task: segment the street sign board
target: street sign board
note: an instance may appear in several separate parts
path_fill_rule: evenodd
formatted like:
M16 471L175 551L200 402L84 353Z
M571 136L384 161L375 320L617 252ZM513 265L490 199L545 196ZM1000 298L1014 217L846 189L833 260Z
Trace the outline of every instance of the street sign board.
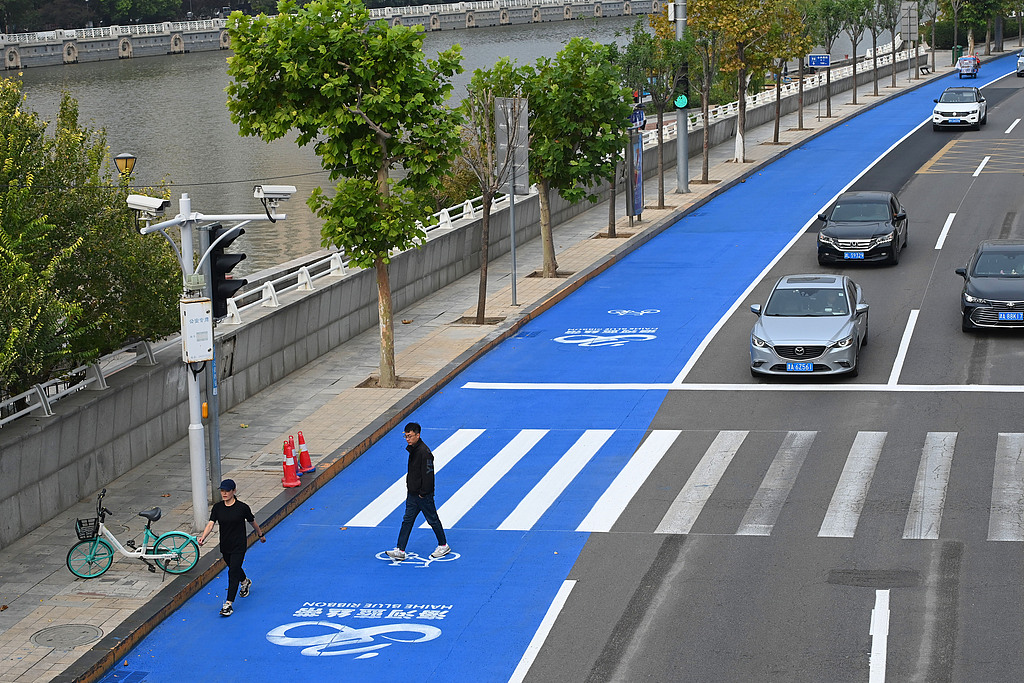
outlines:
M528 162L529 148L528 100L524 98L513 98L495 97L495 127L498 159L511 158L511 167L506 189L511 193L520 194L529 194L529 166ZM514 190L510 187L512 182L514 176Z
M905 40L915 42L919 41L919 23L918 2L901 2L900 29L900 36Z
M830 54L810 54L807 58L807 64L809 67L822 68L826 68L830 66Z

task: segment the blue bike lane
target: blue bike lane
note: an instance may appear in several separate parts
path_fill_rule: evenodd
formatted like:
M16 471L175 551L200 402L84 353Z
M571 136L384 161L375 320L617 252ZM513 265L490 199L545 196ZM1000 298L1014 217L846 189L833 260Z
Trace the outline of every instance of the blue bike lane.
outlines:
M414 528L406 563L393 563L382 554L394 545L403 512L406 453L400 427L386 436L273 529L268 543L251 548L245 566L254 583L250 597L237 600L232 618L219 617L227 583L225 571L162 623L104 677L104 681L248 680L273 682L292 675L314 680L510 680L591 533L609 528L628 501L603 498L647 447L649 425L665 397L665 390L536 390L466 389L465 383L671 383L715 324L821 208L889 148L922 123L948 77L884 103L811 140L683 218L500 344L421 406L409 419L423 424L423 438L437 456L437 499L454 553L434 562L427 557L435 542L429 528ZM1010 57L984 65L995 73ZM815 270L814 254L807 254L807 270Z

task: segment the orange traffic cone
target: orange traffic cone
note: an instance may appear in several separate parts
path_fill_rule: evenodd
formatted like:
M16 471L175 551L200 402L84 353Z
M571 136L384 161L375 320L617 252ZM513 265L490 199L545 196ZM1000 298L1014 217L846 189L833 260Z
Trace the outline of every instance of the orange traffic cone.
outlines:
M284 461L283 468L284 476L282 480L282 486L288 488L300 486L301 482L296 473L296 468L292 450L286 441L284 444Z
M302 433L300 430L298 434L299 460L298 468L302 475L303 474L317 471L316 467L312 465L308 449Z
M297 453L295 441L294 437L291 435L289 435L288 440L288 445L290 448L293 455L293 459L295 463L296 471L297 476L301 477L303 473L299 464L299 460L296 454Z

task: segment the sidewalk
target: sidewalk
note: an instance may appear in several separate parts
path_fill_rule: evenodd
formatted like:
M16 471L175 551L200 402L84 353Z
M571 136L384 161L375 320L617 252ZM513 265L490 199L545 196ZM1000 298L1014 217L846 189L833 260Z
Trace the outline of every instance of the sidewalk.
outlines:
M746 164L733 163L733 140L710 150L710 184L700 184L701 157L690 157L690 194L675 194L675 169L666 171L666 209L644 209L643 220L630 227L625 217L617 221L618 239L594 238L607 230L608 203L602 202L557 228L554 234L560 272L575 273L576 279L527 277L542 264L539 239L517 247L517 306L511 306L511 258L507 255L490 263L486 317L505 319L497 325L476 326L457 322L475 313L478 279L476 272L396 314L396 363L399 377L424 379L411 389L365 389L357 386L377 371L379 337L375 328L344 344L221 416L222 472L238 483L239 497L251 506L274 542L273 525L398 422L421 400L522 322L571 292L578 277L593 275L693 207L722 192L804 140L881 101L952 71L941 66L938 72L910 82L902 71L893 90L888 76L880 79L877 99L870 78L858 88L858 106L850 105L850 92L833 96L833 118L817 120L816 106L804 109L804 130L798 131L796 113L782 117L780 144L772 144L773 123L746 132ZM165 615L221 569L216 537L207 540L198 566L183 577L148 572L142 563L116 556L112 568L99 579L77 580L65 566L66 553L75 541L74 518L94 516L95 500L89 498L0 552L0 683L61 680L96 680L115 645L134 643L158 615ZM193 531L187 438L182 440L107 486L105 505L116 513L107 522L120 539L140 538L144 523L138 511L160 505L165 515L154 526L159 531ZM304 477L300 489L281 489L281 441L302 430L318 472ZM657 204L657 176L644 183L647 207ZM618 214L623 214L623 192L618 193Z

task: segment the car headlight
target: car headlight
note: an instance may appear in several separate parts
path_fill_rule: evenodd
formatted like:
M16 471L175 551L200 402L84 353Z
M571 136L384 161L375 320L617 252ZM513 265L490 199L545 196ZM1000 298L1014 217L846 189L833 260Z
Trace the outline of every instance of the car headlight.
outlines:
M964 293L964 300L969 303L981 304L988 303L985 299L972 296L971 294Z
M818 241L822 244L832 247L837 247L838 245L836 239L826 235L818 234Z
M847 337L836 342L835 346L838 348L845 348L851 345L853 341L853 335Z
M768 346L768 343L765 341L752 334L751 337L751 344L758 348L764 348Z
M879 245L888 244L894 240L895 236L895 230L885 235L875 237L874 239L875 243Z

